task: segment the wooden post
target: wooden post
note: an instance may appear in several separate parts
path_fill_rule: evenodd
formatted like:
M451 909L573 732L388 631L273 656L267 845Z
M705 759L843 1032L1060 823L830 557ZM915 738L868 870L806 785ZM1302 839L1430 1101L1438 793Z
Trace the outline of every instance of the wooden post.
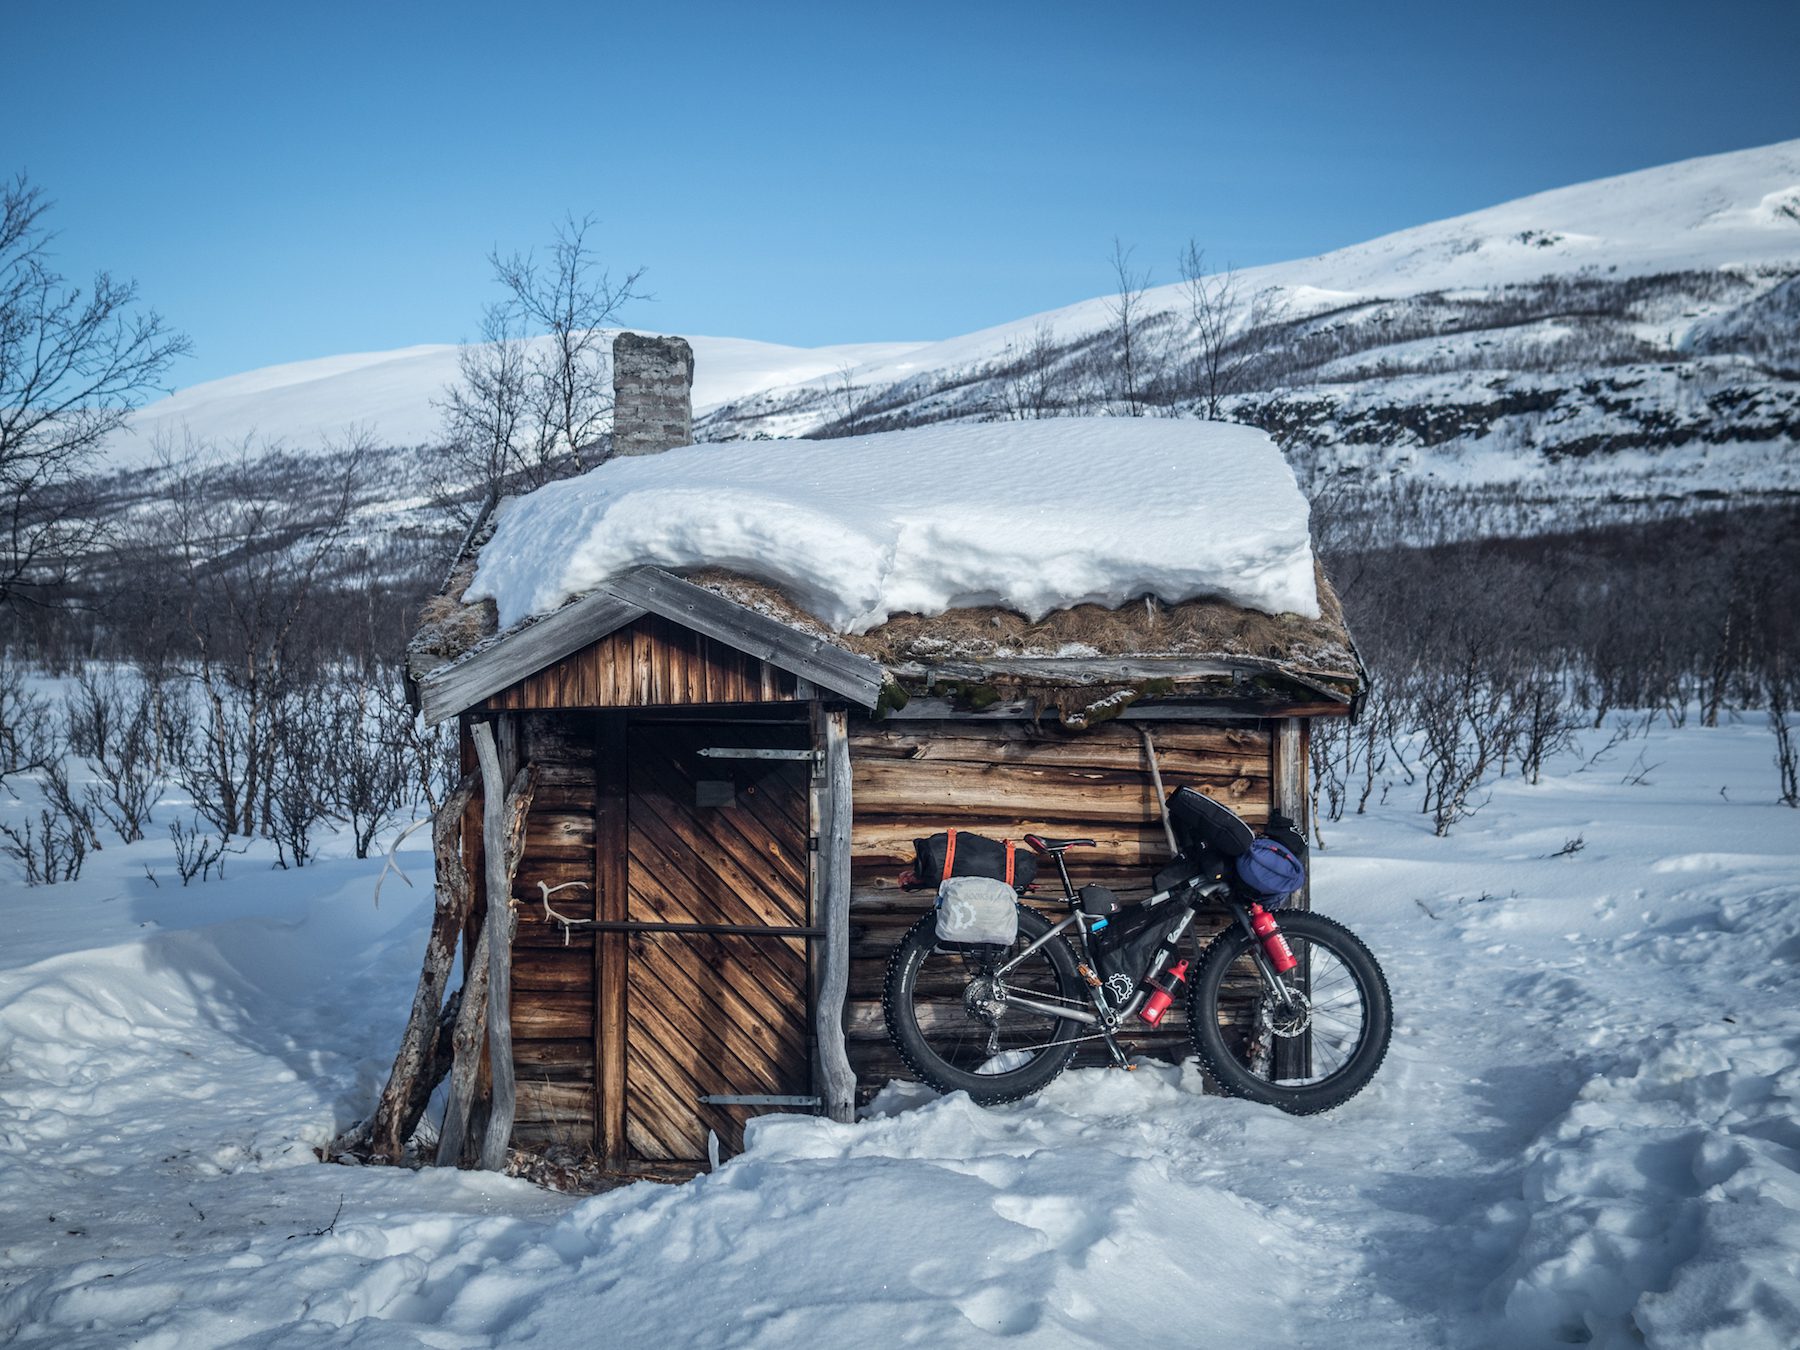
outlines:
M457 944L474 896L462 858L461 835L464 814L475 791L476 779L467 774L440 809L433 822L433 846L436 887L434 918L413 1005L390 1076L369 1128L370 1156L391 1163L399 1161L407 1140L416 1126L441 1068L435 1055L445 992Z
M1306 725L1304 719L1289 716L1277 722L1272 743L1272 808L1292 819L1299 830L1310 838L1306 788ZM1313 1072L1310 1030L1292 1039L1277 1039L1274 1050L1276 1076L1283 1078L1308 1077ZM1301 988L1310 992L1310 958L1302 952L1300 966L1296 973ZM1290 903L1297 909L1310 910L1310 876L1298 895Z
M516 1108L510 1005L512 947L518 921L512 902L512 882L523 848L526 817L535 788L535 770L521 770L509 793L493 728L489 722L477 722L472 732L484 788L483 835L486 874L487 912L482 936L487 945L487 1047L492 1086L491 1103L478 1160L482 1170L502 1170L505 1164ZM517 759L516 737L503 728L508 759Z
M462 1155L481 1056L481 1039L487 1013L488 954L489 934L485 924L471 952L452 1040L453 1064L450 1089L435 1160L437 1166L456 1166Z
M627 1161L626 1118L626 1035L629 938L625 932L598 932L594 945L595 1019L596 1149L607 1168L617 1170ZM629 918L629 844L626 713L604 711L599 715L596 745L595 915L600 921L621 922Z
M848 1058L844 1032L844 1009L849 977L852 792L846 709L826 708L816 702L812 705L816 747L822 749L824 762L814 774L822 777L819 820L818 891L814 898L814 922L825 930L815 1006L818 1084L825 1111L833 1120L848 1123L854 1120L856 1080Z

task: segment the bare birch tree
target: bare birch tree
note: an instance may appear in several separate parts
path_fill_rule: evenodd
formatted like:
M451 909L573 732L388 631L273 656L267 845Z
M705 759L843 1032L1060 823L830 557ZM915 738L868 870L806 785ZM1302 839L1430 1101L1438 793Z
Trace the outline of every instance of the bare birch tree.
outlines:
M630 302L650 298L638 289L645 271L639 266L615 282L587 241L596 221L591 215L578 219L570 215L557 227L546 257L540 260L534 252L489 255L494 277L508 291L507 308L528 337L537 338L526 358L526 386L532 426L536 467L546 470L564 458L572 461L571 472L591 466L612 409L609 326L615 326L621 311Z
M1112 318L1117 362L1116 392L1131 417L1143 416L1143 389L1146 379L1147 353L1144 340L1145 308L1144 298L1150 282L1150 272L1133 270L1130 259L1134 250L1126 248L1115 236L1110 264L1116 280L1116 289L1108 304Z
M156 312L139 308L136 284L100 271L86 290L68 283L51 265L49 247L53 237L43 220L51 205L23 174L0 186L0 603L28 600L62 579L102 532L103 519L81 488L98 446L159 383L173 361L190 350L189 339L169 328Z
M1284 317L1285 307L1278 290L1263 288L1246 297L1237 272L1229 266L1220 272L1208 273L1203 252L1191 238L1179 258L1182 294L1187 310L1194 351L1189 363L1189 384L1207 420L1222 420L1222 401L1242 389L1269 348L1273 333Z

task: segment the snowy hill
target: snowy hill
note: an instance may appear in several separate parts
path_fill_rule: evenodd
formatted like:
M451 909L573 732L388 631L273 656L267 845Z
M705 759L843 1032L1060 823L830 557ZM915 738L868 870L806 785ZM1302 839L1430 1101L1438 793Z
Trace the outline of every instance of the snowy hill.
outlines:
M1237 341L1255 347L1248 374L1223 405L1227 415L1274 432L1306 481L1417 476L1487 484L1536 479L1546 499L1568 492L1651 497L1800 489L1794 446L1800 421L1800 139L1557 189L1309 258L1240 272ZM1109 299L1101 297L944 341L798 349L736 339L695 338L697 434L706 441L886 430L941 420L983 420L1020 415L1019 385L1039 378L1042 414L1119 412ZM112 448L117 465L140 462L157 435L235 442L254 432L300 450L355 423L393 446L424 444L438 429L431 403L455 374L455 348L439 346L294 363L200 385L141 410ZM1152 413L1191 415L1194 336L1181 287L1166 284L1145 293L1142 341L1145 396ZM1273 302L1262 328L1247 330L1251 299Z
M251 436L304 451L354 425L367 430L383 444L398 447L427 444L439 435L440 417L433 404L457 378L457 345L438 344L285 363L193 386L141 409L109 447L109 463L122 468L147 460L160 436L179 444L187 438L233 445ZM829 375L844 366L896 359L919 344L883 343L804 349L742 339L689 337L696 354L695 406L699 413L766 388Z
M1617 279L1666 273L1757 269L1800 270L1800 144L1800 139L1760 148L1706 157L1548 191L1306 259L1247 269L1240 276L1246 290L1278 286L1302 312L1320 312L1371 299L1397 299L1429 292L1483 291L1587 272ZM860 383L870 386L996 359L1044 322L1066 339L1091 334L1109 326L1111 298L1101 297L866 362L855 372ZM1178 285L1164 285L1146 294L1150 312L1173 312L1183 304Z

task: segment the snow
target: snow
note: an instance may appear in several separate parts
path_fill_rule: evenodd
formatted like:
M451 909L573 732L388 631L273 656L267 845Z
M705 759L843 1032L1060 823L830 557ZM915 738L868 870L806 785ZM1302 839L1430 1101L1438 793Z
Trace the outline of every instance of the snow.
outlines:
M457 345L436 344L286 363L195 385L141 408L106 446L108 467L125 468L151 462L161 438L179 450L188 438L231 446L251 438L304 452L359 427L384 445L405 446L433 443L441 432L441 417L434 405L458 378ZM694 398L698 413L768 386L824 376L844 366L891 358L919 345L915 343L854 344L807 349L742 339L688 336L696 358Z
M1338 1112L1306 1119L1200 1094L1190 1069L1072 1072L1035 1099L991 1110L894 1084L858 1124L770 1115L751 1128L748 1151L686 1187L641 1184L580 1201L492 1175L316 1165L311 1153L373 1101L409 1003L429 913L428 859L418 835L402 857L420 889L387 884L379 911L368 900L378 865L333 854L304 872L275 872L260 849L230 860L226 880L181 889L163 844L107 845L77 882L39 890L0 882L7 939L0 962L0 1332L23 1345L180 1347L566 1345L670 1340L698 1346L983 1343L1110 1346L1179 1340L1302 1347L1791 1347L1800 1338L1800 814L1776 805L1768 730L1757 717L1717 729L1662 726L1589 762L1612 728L1554 763L1538 788L1501 779L1487 807L1443 840L1402 796L1324 831L1314 904L1358 930L1385 964L1398 1022L1389 1058L1371 1087ZM22 814L36 798L23 781L0 811Z
M1172 602L1208 594L1271 612L1319 615L1306 502L1278 448L1261 431L1229 424L1153 419L1093 418L933 427L824 441L701 445L617 461L503 504L466 599L494 598L502 625L552 609L635 566L727 568L780 585L800 607L838 631L865 632L901 610L930 616L957 607L999 604L1036 617L1085 601L1113 607L1148 593Z
M1800 228L1783 207L1800 201L1800 138L1766 146L1688 160L1547 191L1308 258L1242 269L1237 276L1241 296L1267 289L1279 291L1297 315L1435 291L1482 290L1587 272L1612 279L1688 269L1705 270L1800 264ZM1103 331L1114 323L1111 297L1100 297L866 362L853 373L857 384L872 388L925 372L967 367L998 359L1010 344L1026 345L1039 325L1049 325L1060 342ZM1180 286L1171 284L1151 288L1144 296L1144 314L1186 311Z
M1583 274L1613 279L1686 269L1793 268L1800 260L1800 234L1793 213L1800 203L1800 139L1699 158L1544 192L1304 259L1245 269L1239 273L1240 294L1277 289L1297 315L1439 290L1475 294L1508 285ZM236 443L252 433L304 450L354 424L397 446L428 442L439 428L431 403L456 376L455 346L437 345L292 363L194 386L140 410L107 449L115 468L146 462L157 434ZM762 394L824 389L849 377L857 387L872 391L913 376L968 369L995 361L1046 323L1063 343L1109 327L1112 302L1104 296L932 343L883 343L804 349L738 339L695 337L697 413ZM1146 292L1145 315L1184 311L1179 287L1167 284ZM760 424L797 434L823 420L817 410Z

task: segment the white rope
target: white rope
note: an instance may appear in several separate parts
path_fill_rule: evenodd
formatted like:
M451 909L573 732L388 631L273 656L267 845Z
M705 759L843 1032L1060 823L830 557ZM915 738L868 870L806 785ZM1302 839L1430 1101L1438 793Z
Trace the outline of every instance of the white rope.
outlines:
M434 820L435 816L427 816L410 823L397 835L385 858L383 867L376 881L374 893L374 906L378 909L382 883L390 870L399 877L409 888L413 887L410 879L397 864L396 857L399 847L413 832Z
M564 928L565 947L569 946L572 929L575 924L590 922L564 916L552 908L549 902L549 897L557 892L576 887L590 889L587 883L578 880L565 883L552 887L540 880L537 884L542 894L542 901L547 922L552 921L561 923Z

